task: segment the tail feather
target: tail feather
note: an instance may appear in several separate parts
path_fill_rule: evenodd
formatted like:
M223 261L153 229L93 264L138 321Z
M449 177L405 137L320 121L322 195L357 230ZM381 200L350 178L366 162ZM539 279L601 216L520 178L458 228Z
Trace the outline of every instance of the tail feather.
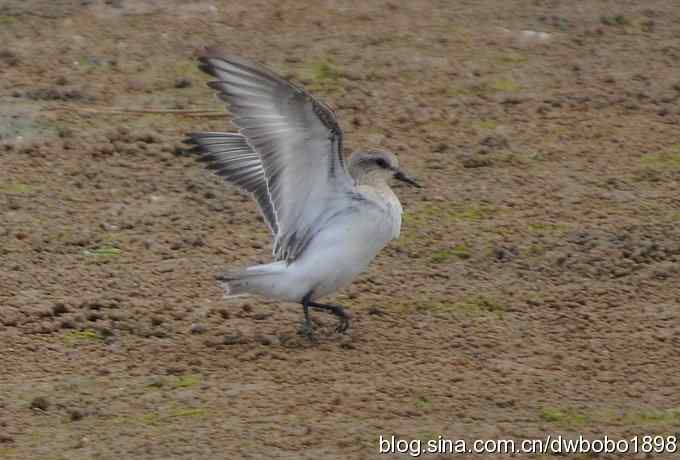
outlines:
M225 291L225 297L234 297L252 294L262 294L267 285L271 283L273 277L280 275L286 267L285 262L275 262L269 264L252 266L244 269L228 270L224 272L216 277Z

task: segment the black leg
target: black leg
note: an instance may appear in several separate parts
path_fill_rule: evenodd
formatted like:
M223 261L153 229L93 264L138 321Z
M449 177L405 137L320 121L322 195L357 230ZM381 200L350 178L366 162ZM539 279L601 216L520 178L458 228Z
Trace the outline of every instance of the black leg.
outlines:
M342 333L346 332L349 327L350 323L350 316L342 307L338 305L324 304L308 301L308 305L312 307L322 309L327 311L338 317L339 321L336 331Z
M309 312L309 308L311 305L310 299L309 301L310 293L303 298L301 303L303 307L304 318L303 325L300 333L310 341L315 341L313 333L313 328L310 317Z

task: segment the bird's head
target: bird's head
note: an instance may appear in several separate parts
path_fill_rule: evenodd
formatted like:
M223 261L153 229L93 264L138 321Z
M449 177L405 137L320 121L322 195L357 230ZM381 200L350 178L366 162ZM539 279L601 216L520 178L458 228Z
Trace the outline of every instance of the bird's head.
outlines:
M377 181L387 182L389 179L393 178L419 188L422 188L413 178L408 176L400 169L397 157L392 152L371 150L355 152L351 157L349 163L349 171L352 177L359 183L374 183Z

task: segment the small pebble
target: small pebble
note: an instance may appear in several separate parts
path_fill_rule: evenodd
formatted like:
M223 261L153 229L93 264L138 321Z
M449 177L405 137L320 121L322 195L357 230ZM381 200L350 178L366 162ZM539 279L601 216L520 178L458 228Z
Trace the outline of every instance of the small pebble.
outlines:
M68 312L69 311L65 304L62 302L58 302L53 305L52 309L52 313L56 316L58 316Z
M207 329L204 325L196 323L193 323L190 328L190 332L193 334L201 334L206 333Z
M182 88L187 88L192 86L192 83L190 79L186 78L180 78L176 80L175 84L175 88L181 89Z
M226 345L233 345L241 343L242 341L241 337L237 335L225 335L222 343Z
M33 399L30 404L31 409L37 409L43 411L47 411L50 405L49 401L44 397L40 396Z
M381 309L377 307L373 306L370 306L368 310L368 314L371 315L381 316L385 315L385 312Z
M63 329L74 329L77 327L76 326L75 322L69 319L62 321L60 327Z

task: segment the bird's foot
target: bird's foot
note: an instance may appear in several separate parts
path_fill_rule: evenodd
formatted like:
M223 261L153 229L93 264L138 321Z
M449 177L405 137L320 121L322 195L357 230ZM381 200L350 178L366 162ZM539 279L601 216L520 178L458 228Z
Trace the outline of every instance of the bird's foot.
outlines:
M338 318L338 324L335 330L339 333L345 333L349 328L351 320L351 315L341 307L338 307L337 312L335 310L334 313Z
M337 305L322 304L315 302L310 302L309 306L320 309L332 314L338 318L338 324L335 330L339 333L345 333L349 328L351 320L351 314L341 306Z
M345 333L348 329L350 325L351 316L349 312L339 305L323 304L311 301L311 293L302 299L302 302L304 314L304 321L301 334L310 340L315 341L312 330L312 326L309 311L309 307L320 309L332 314L338 318L338 324L335 330L339 333Z
M299 334L309 341L313 343L317 343L318 341L314 333L314 329L311 320L304 320L301 328Z

